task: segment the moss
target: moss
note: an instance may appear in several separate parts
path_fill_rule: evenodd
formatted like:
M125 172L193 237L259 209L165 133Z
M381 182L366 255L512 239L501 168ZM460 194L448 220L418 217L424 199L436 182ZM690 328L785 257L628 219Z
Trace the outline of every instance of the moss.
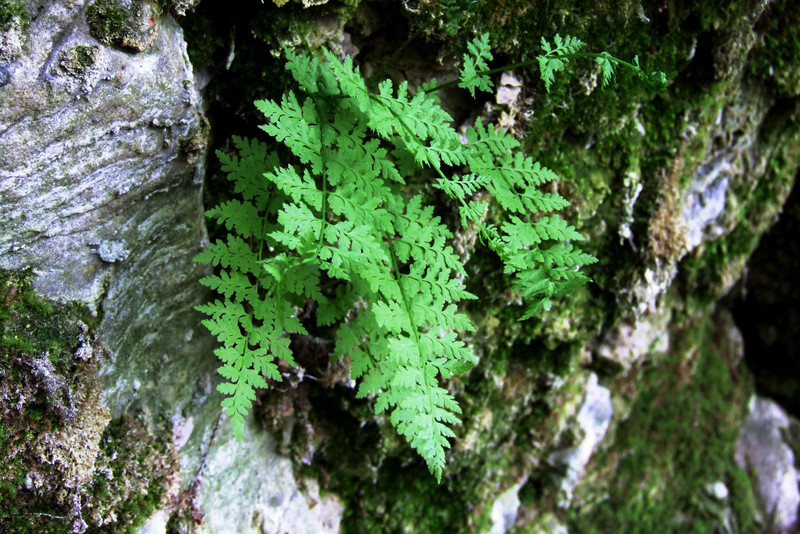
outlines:
M800 152L800 124L781 121L763 129L764 134L776 136L769 145L771 151L766 171L755 186L749 182L740 184L734 194L736 198L742 199L738 209L738 221L730 233L704 245L694 255L682 260L679 286L686 297L691 309L705 308L728 291L744 270L745 264L757 245L762 235L775 220L789 194L798 169L797 156ZM784 112L786 117L792 117L792 112Z
M121 41L124 37L127 30L126 21L130 15L126 10L114 0L97 0L86 9L86 19L92 35L102 42L108 44Z
M53 303L38 297L33 288L31 271L19 273L8 273L0 272L0 352L6 359L21 356L35 357L45 353L55 365L63 359L69 360L86 328L95 325L98 319L92 316L85 307L71 304L57 306ZM61 366L56 370L65 371L65 367Z
M142 52L152 43L155 38L158 19L161 13L158 6L147 0L129 0L124 2L120 0L97 0L85 10L85 16L91 35L104 44L118 47L130 52Z
M59 62L61 68L65 72L73 76L80 76L90 70L97 60L101 49L97 46L81 45L77 45L65 51Z
M634 404L629 418L618 428L613 447L601 452L592 461L601 471L599 478L607 487L608 497L599 503L573 509L570 513L570 530L581 532L606 532L610 530L625 532L713 532L724 520L725 514L731 514L739 532L759 532L754 496L746 473L733 462L734 447L752 389L751 382L735 356L740 349L730 346L726 331L731 325L730 319L717 317L715 322L696 322L672 338L676 341L669 356L657 365L647 370L636 384L640 393ZM719 481L726 483L730 497L715 509L706 487Z
M759 20L758 33L763 36L763 42L759 43L753 61L748 65L752 74L765 80L772 86L781 97L788 97L800 95L800 16L794 3L788 0L780 0L770 4L767 13Z
M0 0L0 31L4 31L16 25L20 25L23 29L27 28L30 21L30 15L26 9L24 2L9 0Z
M84 517L99 527L113 518L114 531L131 532L149 518L156 509L166 504L167 496L173 496L176 489L175 474L180 471L178 459L169 444L168 436L156 436L142 421L125 416L111 422L103 434L92 480L85 492L90 496L84 510Z

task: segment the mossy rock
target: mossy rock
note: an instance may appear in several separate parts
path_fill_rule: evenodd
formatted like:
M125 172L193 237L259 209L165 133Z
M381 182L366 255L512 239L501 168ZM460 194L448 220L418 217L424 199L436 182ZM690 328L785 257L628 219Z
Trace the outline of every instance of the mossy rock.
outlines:
M86 20L92 36L102 43L111 46L117 47L130 52L144 52L156 38L158 20L161 13L160 7L148 0L97 0L86 9Z
M176 493L174 475L179 472L178 461L167 435L158 437L143 423L130 417L113 421L100 398L101 390L96 374L98 365L105 355L102 343L92 332L97 320L83 306L59 303L38 297L32 286L32 273L0 272L0 451L0 522L5 532L82 533L87 526L95 531L125 531L147 518L168 492Z

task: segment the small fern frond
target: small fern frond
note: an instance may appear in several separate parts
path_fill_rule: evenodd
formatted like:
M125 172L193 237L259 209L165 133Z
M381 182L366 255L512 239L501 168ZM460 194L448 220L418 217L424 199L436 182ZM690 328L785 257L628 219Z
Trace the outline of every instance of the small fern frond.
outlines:
M503 156L519 148L521 144L510 134L506 130L484 125L479 117L475 122L474 126L469 126L466 130L466 135L471 152L479 157L482 154L488 154L492 156Z
M240 153L240 157L229 155L222 151L217 151L217 156L221 163L221 170L227 174L227 179L234 183L234 192L241 195L244 200L253 202L258 210L273 213L277 211L284 200L282 195L277 195L262 178L262 174L275 168L278 164L278 159L275 153L269 151L264 143L254 140L233 136L233 144Z
M543 36L541 40L541 47L545 54L537 56L542 79L548 92L555 79L555 73L562 71L569 60L569 56L578 53L584 44L580 39L574 37L568 36L562 39L557 33L554 39L555 46L551 45Z
M472 97L474 98L476 89L483 91L491 91L493 84L487 73L489 71L488 62L492 60L493 56L490 50L489 37L489 33L485 33L477 37L468 43L468 54L463 54L463 64L460 73L460 77L459 87L469 90Z
M606 52L602 52L595 60L601 69L602 78L602 87L607 87L614 79L615 74L614 67L614 58Z
M316 109L311 98L306 98L301 106L293 92L290 91L283 95L280 105L272 101L266 100L255 101L255 107L266 116L270 122L260 127L265 131L287 146L300 160L304 164L309 165L314 173L320 173L322 169L320 122Z

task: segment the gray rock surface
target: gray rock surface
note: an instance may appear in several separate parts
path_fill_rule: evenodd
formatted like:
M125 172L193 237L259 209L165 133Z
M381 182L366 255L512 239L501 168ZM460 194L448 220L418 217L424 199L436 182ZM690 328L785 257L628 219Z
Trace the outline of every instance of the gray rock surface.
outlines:
M138 262L163 234L184 249L189 238L198 248L202 238L201 209L199 198L206 129L180 29L169 15L158 19L154 45L147 53L133 54L101 44L89 34L84 15L85 7L79 2L46 2L27 30L20 57L6 66L9 80L0 93L0 267L11 270L32 265L38 274L37 289L45 296L63 301L78 300L96 307L116 263L130 255L130 262ZM175 265L160 277L168 280L170 271L187 272L184 265ZM169 257L168 251L159 251L161 257Z
M334 534L338 532L343 506L335 496L320 497L317 481L297 481L294 476L291 461L275 454L273 438L249 425L245 425L243 441L237 441L230 426L223 423L215 446L211 450L207 459L204 482L199 489L198 504L207 514L199 532L211 534L281 534L285 532L296 534Z
M585 388L585 397L575 417L575 425L580 435L578 442L572 447L554 452L548 460L552 465L562 467L565 474L560 484L560 503L561 507L567 507L572 499L573 490L581 480L587 465L596 448L603 439L613 416L614 411L611 399L611 392L606 388L598 384L598 376L592 372L588 378Z
M790 424L789 416L773 401L755 396L750 401L750 412L743 426L736 450L736 461L744 469L753 471L765 509L770 516L767 521L769 533L784 533L795 532L798 525L798 509L800 505L800 490L798 486L800 475L796 467L796 458L784 435Z
M14 19L0 32L0 270L34 269L37 292L60 302L81 302L101 316L99 330L110 355L99 370L104 401L112 417L139 415L159 425L173 421L173 447L179 451L185 485L192 479L220 409L213 382L216 363L212 341L193 306L209 298L197 281L207 269L191 261L206 241L201 192L208 130L181 29L171 15L147 0L85 2L70 0L44 2L31 0L24 4L31 20ZM310 532L336 531L342 508L309 490L301 497L288 460L276 456L265 433L250 433L242 443L229 443L232 435L218 435L219 444L211 451L200 500L206 504L206 532L220 532L218 525L243 533L254 522L252 506L261 506L260 532L275 532L290 519ZM111 28L97 14L120 7L136 16L123 20L123 30ZM144 527L145 532L162 532L167 515L159 510ZM173 6L178 13L194 4L183 0Z
M520 506L519 491L524 483L517 483L499 495L492 505L491 513L492 527L488 534L503 534L509 531L513 526L516 520Z

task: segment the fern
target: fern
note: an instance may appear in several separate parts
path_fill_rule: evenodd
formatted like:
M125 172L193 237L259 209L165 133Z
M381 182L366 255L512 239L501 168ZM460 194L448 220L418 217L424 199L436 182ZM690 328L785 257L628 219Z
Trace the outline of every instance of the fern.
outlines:
M288 336L307 334L296 313L309 299L317 303L316 319L319 326L338 325L333 357L350 359L352 377L360 380L357 396L374 398L376 412L388 412L391 422L426 462L431 473L440 481L445 464L445 453L462 411L443 381L467 371L477 360L458 334L475 329L470 319L459 311L459 302L476 298L464 288L465 268L449 244L452 234L419 195L408 198L403 189L407 177L425 167L437 175L434 185L459 205L462 226L476 229L483 243L497 253L526 305L523 320L550 308L553 300L589 280L579 269L597 260L574 245L584 237L555 213L569 204L558 193L541 191L541 185L556 179L555 174L521 153L519 142L505 132L477 121L462 143L449 115L442 110L432 84L414 91L405 83L382 82L373 94L350 57L341 61L326 50L321 59L287 52L287 67L297 82L300 96L289 90L279 102L264 100L254 103L268 120L262 129L288 148L293 159L284 166L261 142L233 138L238 157L217 153L240 198L227 201L206 212L229 232L227 239L214 242L195 259L215 265L219 272L200 281L219 295L215 301L197 308L209 317L202 322L222 345L215 352L221 361L219 391L226 396L222 404L239 436L258 389L267 387L267 380L281 381L278 360L293 365ZM470 42L461 73L460 85L471 92L491 89L488 35ZM542 75L548 89L554 75L583 44L577 39L555 37L555 48L543 41ZM485 220L489 203L474 200L484 190L495 206L492 223Z
M563 39L557 34L554 39L555 46L552 46L543 36L541 40L541 47L545 54L537 57L539 64L542 79L548 92L554 80L554 74L563 70L569 60L570 56L576 55L585 43L576 38L568 36Z
M484 91L489 91L492 87L492 83L487 73L488 69L487 62L493 59L490 49L489 42L489 34L485 33L479 38L474 40L468 44L468 48L469 54L464 54L463 59L464 59L462 68L460 72L460 81L459 86L468 90L474 98L475 88Z

